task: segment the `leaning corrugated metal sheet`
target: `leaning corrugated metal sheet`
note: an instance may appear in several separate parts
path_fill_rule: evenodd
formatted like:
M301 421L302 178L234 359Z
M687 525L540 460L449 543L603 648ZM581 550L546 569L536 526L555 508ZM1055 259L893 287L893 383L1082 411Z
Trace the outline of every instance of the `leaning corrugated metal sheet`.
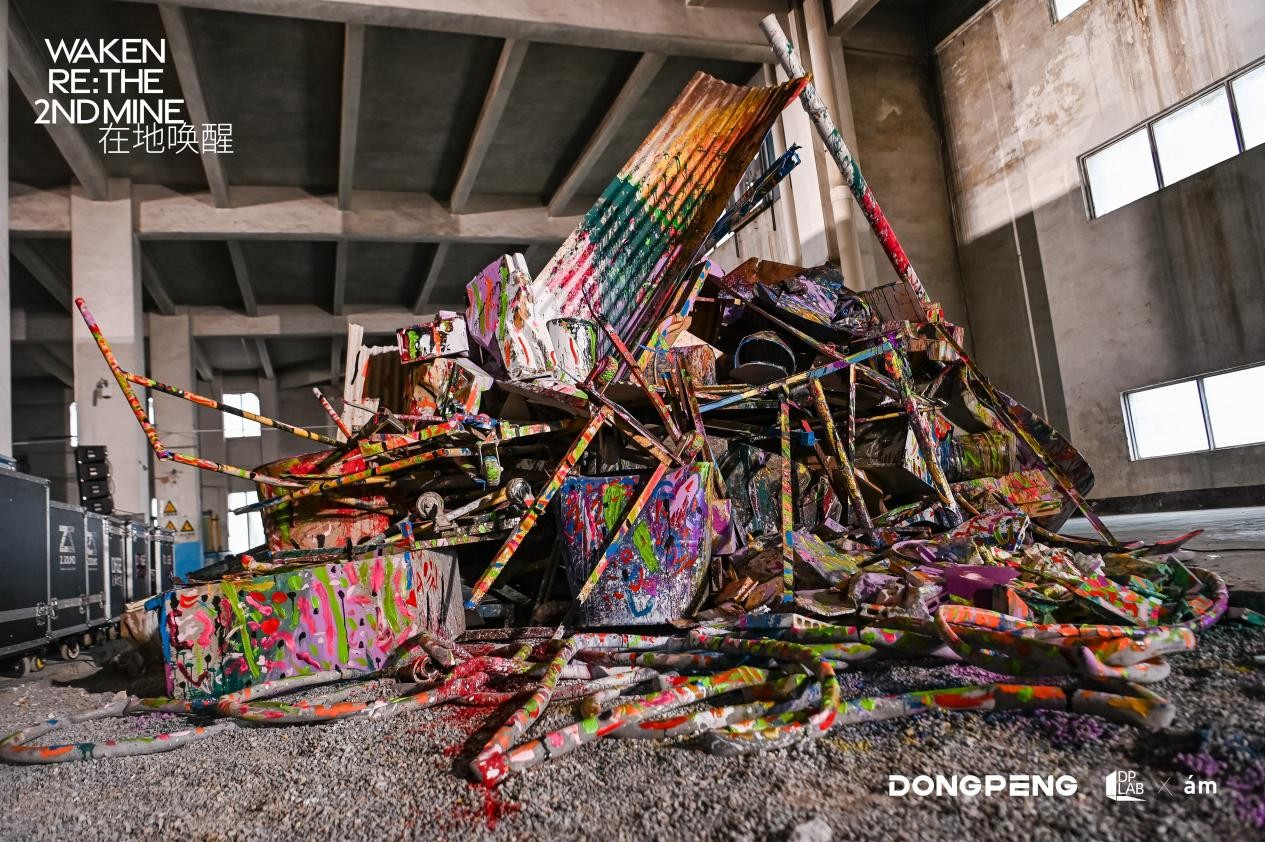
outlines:
M733 85L698 72L579 225L534 281L534 297L542 317L590 315L586 295L627 341L639 340L644 327L659 313L734 190L742 174L781 110L797 95L807 80L795 80L775 87L753 88Z

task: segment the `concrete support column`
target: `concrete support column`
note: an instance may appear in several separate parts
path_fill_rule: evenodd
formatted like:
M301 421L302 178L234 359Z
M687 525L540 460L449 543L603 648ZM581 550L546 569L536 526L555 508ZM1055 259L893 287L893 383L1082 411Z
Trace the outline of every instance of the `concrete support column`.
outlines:
M825 177L817 136L808 115L797 101L787 107L780 118L787 146L797 144L801 147L799 164L789 178L790 194L799 246L795 261L804 266L818 265L838 253L837 241L823 201L823 181ZM788 25L786 31L807 70L811 72L810 59L802 33L803 25L801 9L788 12ZM776 69L776 82L781 83L788 79L780 64Z
M144 331L139 263L136 252L129 181L111 178L109 200L91 201L79 184L71 185L71 243L72 287L74 298L83 298L100 325L121 367L138 372L144 368ZM149 477L150 447L85 324L76 312L72 319L75 393L80 443L107 446L112 470L116 510L148 516L150 510ZM136 389L142 403L146 400L146 390Z
M803 5L801 41L815 85L847 144L858 159L857 141L841 41L828 35L828 26L821 0L806 0ZM814 154L819 172L819 183L822 190L824 214L830 228L831 259L839 262L849 287L863 289L871 285L873 270L868 278L864 268L858 220L865 225L850 189L839 170L815 137Z
M181 575L202 566L201 470L154 460L153 486L159 509L159 525L176 531L175 558L175 574ZM183 388L195 383L193 345L190 317L186 314L169 316L148 313L149 357L149 374L158 381ZM175 450L196 454L198 450L197 434L198 406L190 402L155 393L155 414L166 445Z
M7 176L0 180L0 268L0 454L11 456L13 452L13 404L11 363L12 349L10 302L9 245L9 191L7 174L9 170L9 85L0 86L0 151L0 171ZM8 79L7 37L0 40L0 77ZM8 0L0 0L0 31L7 33L9 9Z
M800 165L791 176L791 187L803 265L815 265L828 260L839 263L849 286L858 289L871 287L874 273L865 271L858 219L864 225L850 191L837 168L826 153L806 112L797 102L783 112L782 123L787 143L797 143L803 148ZM855 152L855 132L840 40L830 36L821 0L806 0L799 8L789 14L787 31L800 58L850 147ZM787 78L779 66L778 82Z

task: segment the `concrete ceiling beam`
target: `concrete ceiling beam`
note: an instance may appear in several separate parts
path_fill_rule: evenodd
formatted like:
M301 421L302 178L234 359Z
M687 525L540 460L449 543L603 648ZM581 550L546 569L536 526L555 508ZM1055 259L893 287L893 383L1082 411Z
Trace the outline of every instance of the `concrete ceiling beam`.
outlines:
M842 37L852 30L877 4L879 0L834 0L828 7L827 34L832 37Z
M256 336L254 339L255 352L266 379L271 380L275 380L276 378L270 354L268 350L265 338Z
M354 173L361 101L365 44L365 26L349 22L345 27L340 125L339 169L338 174L338 208L346 211L350 206L354 182Z
M22 21L21 14L9 15L8 40L8 62L11 75L39 118L41 109L36 103L40 100L65 103L59 95L48 92L48 65L42 53ZM109 177L101 157L77 125L51 119L43 125L89 199L103 200L109 197Z
M151 258L138 243L137 247L140 251L142 275L142 284L162 315L173 315L175 311L175 305L168 290Z
M46 189L33 187L15 182L10 182L9 189L10 221L10 234L20 236L68 236L70 231L70 191L68 187Z
M72 324L69 316L49 313L31 312L20 309L12 309L10 313L10 335L12 343L19 344L39 342L57 344L69 344L72 336Z
M433 291L443 270L443 266L448 254L449 243L438 243L433 250L425 273L415 298L412 310L414 314L421 314L429 303Z
M396 241L467 242L485 243L563 241L579 223L582 217L550 218L541 204L524 204L521 199L472 198L465 214L454 214L431 195L394 192L353 191L351 211L339 211L334 197L318 197L296 188L234 187L235 207L222 209L211 206L204 195L188 194L150 185L133 185L133 196L137 206L137 233L143 238L183 239L188 238L291 239L335 240L341 238Z
M211 382L214 377L214 369L196 339L191 337L191 351L193 359L195 371L200 379L207 382Z
M331 383L330 372L325 366L305 366L286 370L279 373L277 379L277 389L282 390L308 387L315 385Z
M72 366L63 356L59 355L43 343L33 343L24 348L26 356L44 372L56 378L69 388L74 389L74 375Z
M68 311L73 308L71 281L51 264L29 239L13 238L10 241L10 250L12 255L58 303Z
M341 337L346 335L348 323L360 324L368 334L394 333L398 329L416 323L416 315L412 310L403 308L349 308L345 314L336 316L315 305L280 305L276 306L260 306L257 316L247 316L236 310L220 307L188 307L181 310L190 314L192 335L196 338L231 337L292 338L315 337ZM433 309L464 309L464 302L438 302L431 305Z
M666 61L666 56L658 53L645 53L641 57L592 136L549 201L548 212L552 217L561 215L631 112Z
M298 188L238 186L233 187L234 207L218 208L208 193L183 193L158 185L133 184L132 193L136 233L142 239L237 239L356 240L493 243L557 243L566 239L582 220L582 216L550 217L545 206L514 197L471 196L464 214L455 214L429 194L376 191L353 191L350 211L339 210L335 196L317 196ZM69 193L64 190L45 190L11 182L10 218L12 232L24 236L67 236L70 230Z
M467 151L450 199L450 206L453 212L459 214L464 212L483 162L494 137L527 52L528 42L510 38L504 41L495 71L486 94L472 135L467 145Z
M759 20L767 14L785 12L785 0L745 2L741 8L701 8L676 0L644 0L606 3L574 2L541 4L516 0L179 0L182 6L217 10L478 35L639 52L656 51L669 54L750 62L772 63L772 55L758 28Z
M159 3L159 10L174 64L191 121L196 132L198 127L212 123L183 10L177 6L169 3ZM211 195L216 207L229 207L229 185L222 161L217 153L203 150L200 156Z
M247 266L240 242L230 239L227 243L237 284L243 303L244 312L250 317L258 314L258 306L253 285L249 276Z
M349 246L347 240L340 240L336 245L334 283L331 311L334 315L341 315L345 309L347 284L347 276L349 260L348 255Z

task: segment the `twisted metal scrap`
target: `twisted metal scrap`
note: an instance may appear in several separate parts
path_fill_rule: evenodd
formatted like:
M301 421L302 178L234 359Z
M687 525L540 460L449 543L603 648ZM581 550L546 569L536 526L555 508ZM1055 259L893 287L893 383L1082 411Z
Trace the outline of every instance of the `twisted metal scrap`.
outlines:
M1225 584L1214 573L1191 567L1205 597L1193 619L1180 624L1146 627L1036 623L992 611L956 605L941 606L930 621L892 620L906 629L828 625L757 630L704 628L670 636L588 633L550 639L537 648L522 643L454 645L424 634L400 651L387 669L373 673L328 671L262 683L216 699L188 700L118 696L100 708L47 720L0 739L0 759L17 764L46 764L166 752L238 727L312 723L359 717L383 719L445 703L492 704L522 701L469 765L474 777L488 786L602 738L676 738L702 735L705 748L720 757L776 748L823 735L838 726L917 715L928 711L1057 710L1096 715L1147 729L1167 728L1176 713L1170 702L1144 687L1168 677L1165 655L1195 648L1195 632L1208 628L1224 613L1229 598ZM1079 677L1087 686L996 683L843 700L836 672L861 659L930 656L965 662L1004 674ZM211 721L171 733L98 742L28 745L48 733L89 721L157 712L205 718ZM523 740L551 703L579 699L579 718L538 738ZM390 674L424 681L372 701L346 701L348 694L376 683L393 683ZM313 700L269 701L296 691L352 679L357 685ZM534 689L505 691L490 686L504 678L537 679ZM728 695L732 703L696 708L701 702ZM648 682L655 685L653 692L625 696Z

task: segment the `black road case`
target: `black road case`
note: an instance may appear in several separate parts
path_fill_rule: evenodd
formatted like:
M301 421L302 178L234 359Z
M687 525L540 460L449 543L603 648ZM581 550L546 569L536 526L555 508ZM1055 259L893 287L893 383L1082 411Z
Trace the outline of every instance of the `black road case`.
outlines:
M106 554L107 578L108 582L106 612L111 621L117 621L123 615L128 599L128 585L129 575L127 533L127 523L119 518L110 517L106 521Z
M155 593L152 585L153 575L151 556L151 539L148 527L141 523L130 522L126 523L127 539L127 600L131 602L146 599Z
M156 575L153 585L155 593L162 592L173 587L174 565L174 554L175 532L155 526L152 531L153 538L152 551L153 568Z
M107 623L111 619L107 611L107 541L105 528L106 520L103 516L90 512L85 512L85 559L87 579L86 593L88 624L94 627Z
M0 656L17 654L47 643L48 555L48 520L49 481L5 469L0 471L0 581L4 582L0 590Z
M88 576L85 555L85 513L81 508L51 501L48 510L49 532L49 637L55 639L65 637L88 628L87 584Z

